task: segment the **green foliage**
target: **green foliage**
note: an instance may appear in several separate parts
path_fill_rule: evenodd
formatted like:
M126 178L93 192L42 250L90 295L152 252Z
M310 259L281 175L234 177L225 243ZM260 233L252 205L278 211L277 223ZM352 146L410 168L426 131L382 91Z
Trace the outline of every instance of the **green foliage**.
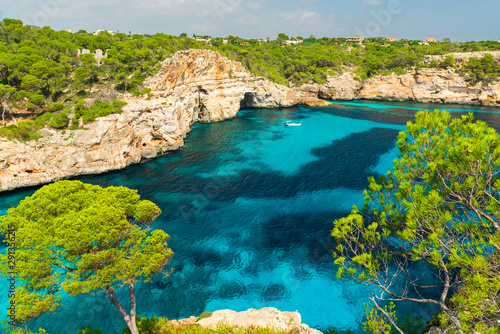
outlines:
M453 68L455 67L455 61L453 55L446 55L444 59L439 65L439 67L445 69L450 67Z
M106 116L112 114L118 114L122 112L122 107L126 105L126 102L118 100L114 100L112 104L107 101L96 100L91 108L86 108L83 101L78 102L75 108L75 115L73 120L76 124L81 117L85 124L93 122L97 117Z
M47 105L46 107L49 112L56 112L64 109L64 103L60 102L57 102L48 104Z
M219 324L216 329L204 328L198 325L190 325L179 327L173 325L169 325L161 326L161 333L164 334L228 334L226 333L233 334L291 334L295 332L291 331L288 331L256 326L244 328L229 325L225 324Z
M68 110L65 111L54 115L49 124L51 127L56 128L63 128L67 126L68 124L68 115L70 111Z
M500 188L500 139L496 131L480 121L474 123L472 115L452 119L448 112L417 112L415 123L408 122L406 131L400 133L398 138L399 156L392 171L377 180L369 178L369 187L365 191L365 203L361 210L354 207L350 215L335 221L332 235L338 243L335 254L339 277L376 285L381 291L380 299L388 295L394 300L408 299L438 305L453 326L467 329L468 323L477 323L500 311L499 298L494 291L498 291L500 273L495 265L496 253L500 248L500 203L498 199ZM410 269L411 262L439 273L442 289L438 291L439 298L424 297L429 282L413 275ZM461 291L455 298L461 303L452 310L443 302L459 287ZM395 267L401 277L406 277L405 283L398 283L399 290L393 289ZM420 297L416 299L404 291L419 291ZM484 303L488 299L496 302Z
M416 41L401 41L388 44L384 41L369 39L364 48L360 48L355 44L347 44L344 39L338 38L334 39L324 38L320 39L312 38L306 39L303 43L290 46L282 46L281 41L287 36L281 33L279 39L268 43L255 44L250 47L240 47L238 43L218 45L216 49L231 59L239 61L254 74L264 76L270 80L281 84L297 86L306 83L324 83L326 74L340 74L347 67L354 68L357 76L364 80L375 75L395 73L399 75L407 73L410 69L421 66L424 55L442 55L454 52L462 51L461 44L445 43L433 43L429 45L421 45ZM477 49L486 50L499 50L500 46L493 43L483 42L476 42ZM442 64L436 62L433 66L440 67L454 66L448 56Z
M41 129L45 126L49 126L57 129L61 129L67 127L71 110L65 110L59 113L45 112L39 115L32 121L20 121L16 124L0 128L0 136L11 140L15 139L24 142L41 138L39 131ZM107 114L116 113L121 113L121 108L125 102L118 101L116 104L110 105L110 111L107 111ZM61 103L55 103L47 106L48 109L55 110L60 110L60 108L65 106ZM100 111L102 116L106 114L106 112Z
M89 327L84 328L78 329L77 334L105 334L102 331L97 328Z
M472 57L467 64L463 67L465 72L469 74L473 83L482 82L487 84L500 77L500 64L497 64L491 54L486 54L483 58L479 59Z
M363 323L363 327L364 331L368 333L381 334L392 334L392 326L386 322L388 319L374 308L369 308L368 304L365 304L366 319ZM390 303L390 304L384 307L384 311L396 321L395 313L394 309L395 307L394 303Z
M138 314L135 318L140 320L136 320L137 329L140 334L160 334L160 332L159 328L160 320L158 317L153 317L150 319L142 317L141 318ZM130 329L126 325L122 331L122 334L131 334Z
M327 330L323 333L326 334L356 334L356 333L350 330L337 330L336 328L332 328L332 329Z
M0 217L0 233L5 235L14 228L16 235L16 265L18 286L15 291L16 313L17 321L24 322L48 312L57 310L61 305L60 292L64 291L71 296L98 291L104 291L110 296L114 295L113 290L125 284L131 288L134 282L146 281L152 275L160 273L173 254L167 244L169 236L161 230L142 229L142 226L155 219L161 212L159 208L150 204L146 205L154 212L136 217L137 206L144 207L136 191L123 187L113 187L103 188L78 181L61 181L43 187L25 199L15 208L10 208L5 216ZM0 271L5 277L9 273L7 255L0 255Z
M35 121L19 121L16 125L12 125L0 128L0 136L4 137L10 140L14 140L14 139L25 142L27 141L40 139L41 137L38 131L43 127Z
M382 313L382 309L389 316L405 334L420 334L428 331L423 331L426 327L421 318L417 318L412 315L407 315L400 319L396 316L395 304L392 302L384 306L381 310L375 307L371 304L365 303L365 320L363 323L363 328L366 333L376 333L380 334L384 333L389 334L397 334L398 332L394 326L389 322L387 317Z
M156 72L160 66L160 62L177 51L194 48L209 48L207 44L190 39L161 34L150 36L135 35L131 37L121 33L114 34L104 33L97 35L90 34L83 31L73 34L62 31L55 31L47 27L38 27L23 25L21 21L9 19L4 19L0 24L0 79L0 83L6 83L18 91L23 90L34 93L42 93L46 101L56 100L62 95L66 94L73 95L79 91L86 90L107 80L112 85L119 73L124 73L128 76L134 73L138 74L128 88L133 90L141 86L144 78ZM92 54L83 54L77 57L79 49L88 49L92 51L96 49L108 50L102 64L98 66ZM31 101L32 106L44 107ZM57 110L46 109L52 112Z
M466 332L495 333L499 333L498 321L498 304L500 301L498 294L500 290L500 253L497 251L491 255L477 259L469 259L481 262L470 264L474 268L472 273L468 275L464 286L451 298L451 302L456 305L463 323L463 328Z
M145 332L143 333L166 334L224 334L228 333L233 334L291 334L295 331L287 331L265 327L253 326L245 328L235 326L231 326L220 322L215 329L205 328L197 324L189 325L174 325L164 318L157 318L153 317L156 324L156 328L149 327L150 332ZM140 334L142 333L139 329ZM150 320L149 324L151 324Z
M40 328L35 332L26 327L11 327L3 330L2 333L7 334L46 334L46 332L44 329Z

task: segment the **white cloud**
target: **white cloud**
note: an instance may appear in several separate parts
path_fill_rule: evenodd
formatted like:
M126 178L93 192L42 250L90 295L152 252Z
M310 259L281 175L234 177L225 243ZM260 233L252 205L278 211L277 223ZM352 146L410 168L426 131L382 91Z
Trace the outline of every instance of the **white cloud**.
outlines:
M375 6L380 5L380 0L363 0L363 4L367 5L371 5Z
M75 2L68 0L24 0L17 5L2 9L2 14L8 17L19 18L41 26L48 25L57 30L69 29L76 31L81 29L91 32L101 29L142 34L146 33L153 34L157 32L176 35L182 33L217 36L237 35L246 38L275 38L281 31L291 36L308 36L312 34L319 36L336 36L341 28L341 23L336 20L332 13L336 8L332 7L330 11L319 10L321 1L313 0L292 0L284 7L281 1L273 0L119 0L120 6L116 5L116 0L90 0ZM45 8L45 3L59 3L59 7L52 10ZM110 7L111 2L116 6Z
M319 15L319 13L315 12L310 12L312 11L305 10L300 13L300 20L306 20L320 16Z
M260 9L263 6L258 2L248 2L247 5L249 8L256 10Z

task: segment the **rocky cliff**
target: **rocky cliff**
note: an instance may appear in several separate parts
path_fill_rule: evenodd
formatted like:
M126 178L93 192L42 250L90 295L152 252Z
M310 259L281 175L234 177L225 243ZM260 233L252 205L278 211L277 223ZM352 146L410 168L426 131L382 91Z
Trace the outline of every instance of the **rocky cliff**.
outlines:
M298 89L307 96L317 96L321 98L337 100L369 99L373 100L406 101L441 103L472 104L490 106L500 106L500 81L484 86L480 84L473 87L468 86L463 76L451 69L447 70L442 70L426 68L402 75L376 76L362 82L358 81L349 73L339 76L329 76L326 85L307 85Z
M327 103L316 98L307 97L300 93L280 85L271 82L262 77L256 77L244 68L240 63L232 61L222 56L217 52L205 50L180 51L164 62L161 70L153 77L147 80L146 84L156 96L167 97L176 91L184 95L188 95L198 99L199 105L199 122L213 122L235 117L240 108L266 108L289 107L298 105L321 106L329 105Z
M496 62L500 62L500 51L480 51L476 52L462 52L452 53L448 55L452 55L457 65L463 64L468 62L473 57L478 59L482 58L487 54L491 54ZM434 60L440 62L445 59L446 55L425 55L424 58L424 63L430 63Z
M216 329L218 324L226 324L230 326L236 326L244 328L253 327L257 326L271 328L275 330L279 330L290 331L299 334L321 334L321 332L310 327L302 323L301 316L298 312L282 312L275 308L264 308L259 310L251 309L241 312L237 312L230 310L220 310L209 314L209 316L198 321L196 317L171 322L175 325L183 326L186 325L197 325L206 328Z
M46 128L42 130L43 139L25 143L13 142L0 138L0 191L12 190L20 187L33 186L80 175L97 174L120 169L177 149L183 146L185 137L194 122L215 122L235 117L240 108L259 108L286 107L298 105L309 105L318 106L328 104L316 98L306 97L287 88L252 75L239 64L222 57L219 53L207 50L191 50L176 53L173 57L165 61L160 72L148 80L147 84L155 94L152 100L128 98L123 113L99 118L92 124L85 125L87 129L59 131Z

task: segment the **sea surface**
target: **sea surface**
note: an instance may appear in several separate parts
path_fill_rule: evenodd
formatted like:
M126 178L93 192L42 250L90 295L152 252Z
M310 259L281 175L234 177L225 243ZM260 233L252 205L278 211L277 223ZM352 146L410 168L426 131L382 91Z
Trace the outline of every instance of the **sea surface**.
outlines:
M85 182L107 186L125 186L138 190L141 197L158 203L163 212L152 227L165 230L171 237L169 245L176 254L165 269L174 268L170 276L158 275L151 283L137 285L138 313L142 316L160 316L177 319L221 309L241 311L251 308L275 307L283 311L299 311L303 322L316 329L360 330L363 319L364 305L369 295L366 286L350 284L335 278L336 271L331 254L334 246L330 233L333 220L348 213L353 204L361 204L368 177L390 170L397 155L396 138L419 109L446 109L457 115L470 112L496 129L500 129L500 109L482 107L363 101L333 102L329 108L258 109L241 111L236 119L214 124L196 124L186 140L186 147L181 150L122 171L80 179ZM80 327L97 326L107 333L120 333L125 324L118 312L102 294L75 297L63 296L64 308L30 323L31 328L41 327L52 333L75 333ZM31 189L0 194L0 215L37 189ZM404 304L401 312L429 318L436 309ZM4 278L0 283L0 318L6 320L7 284ZM302 123L301 127L284 127L287 119ZM127 309L127 290L119 293Z

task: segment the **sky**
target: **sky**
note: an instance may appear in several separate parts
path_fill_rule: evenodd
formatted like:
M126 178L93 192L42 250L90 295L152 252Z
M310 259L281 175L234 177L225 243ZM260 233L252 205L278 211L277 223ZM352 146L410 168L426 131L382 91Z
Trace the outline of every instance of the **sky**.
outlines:
M453 41L490 40L500 40L500 0L288 0L78 0L0 0L0 19L11 18L21 19L24 23L39 26L49 26L56 30L65 30L93 32L100 29L136 34L154 34L158 32L175 35L185 32L189 35L208 35L215 37L237 36L248 39L255 38L276 38L280 32L289 36L346 37L357 35L368 37L387 37L415 39L420 40L430 37L438 39L449 38Z

